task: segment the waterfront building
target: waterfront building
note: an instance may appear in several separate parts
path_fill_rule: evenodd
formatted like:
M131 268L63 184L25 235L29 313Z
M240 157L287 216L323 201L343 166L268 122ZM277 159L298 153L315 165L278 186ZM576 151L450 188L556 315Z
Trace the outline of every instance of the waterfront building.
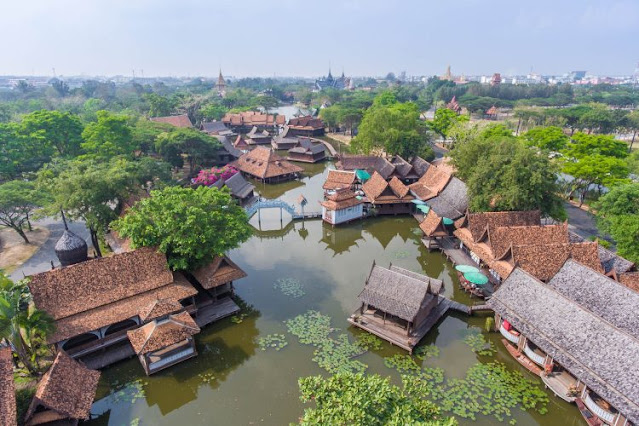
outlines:
M278 126L284 126L286 123L286 119L284 115L276 115L266 114L255 111L244 111L246 112L234 113L226 113L222 119L223 123L232 130L238 133L245 133L256 127L260 130L266 130L273 133Z
M423 176L416 182L410 185L409 189L411 193L415 198L424 202L441 218L447 218L453 220L463 216L468 207L468 199L467 188L464 182L453 176L450 169L444 165L446 163L438 164L432 163L427 169Z
M341 155L336 164L336 168L340 170L350 171L365 170L370 176L375 172L381 175L384 180L390 179L396 167L389 161L383 157L371 155Z
M297 166L282 158L270 149L258 145L256 148L240 157L237 161L232 164L243 173L253 177L263 182L271 183L295 179L299 177L303 171L302 167Z
M201 124L200 129L204 132L212 136L216 136L221 134L225 134L230 131L222 121L214 121L212 122L205 122Z
M325 201L321 202L322 208L322 217L325 222L335 225L363 218L363 202L358 198L354 192L347 188L335 190L332 194L327 195Z
M287 159L291 161L296 161L310 163L315 163L326 159L326 149L324 145L321 141L312 139L305 137L297 137L297 144L292 148L288 150L288 155Z
M260 131L258 130L257 126L254 126L249 133L246 134L246 138L245 140L248 145L250 150L253 146L261 145L271 145L272 139L268 131L264 130Z
M394 166L394 170L391 176L395 176L399 178L404 184L411 184L418 180L423 174L419 174L419 170L416 170L413 165L398 155L396 155L391 158L390 163ZM427 163L422 159L418 157L413 158L413 162L420 163L422 162Z
M521 268L515 268L487 303L495 312L495 323L509 352L525 367L542 378L546 386L562 399L576 404L589 425L626 425L639 423L639 370L635 367L639 362L639 320L636 313L639 308L639 294L596 271L572 259L568 259L558 272L545 284Z
M346 171L330 169L328 172L327 178L322 188L326 191L333 191L341 189L354 189L356 178L356 173L353 171Z
M210 262L206 265L199 268L192 272L193 276L204 289L216 300L233 292L233 282L248 275L226 255L217 256Z
M272 145L273 149L278 150L288 150L296 146L298 142L298 138L291 135L290 130L288 126L284 126L282 132L273 138Z
M303 117L290 118L287 125L289 130L288 134L291 136L322 136L325 132L325 123L319 118L311 116L301 116Z
M377 214L383 215L394 214L407 214L412 212L412 209L414 197L409 193L409 188L402 183L397 177L393 177L390 181L386 181L379 173L374 172L369 180L363 184L362 189L366 197L365 201L371 205L375 210Z
M234 146L227 136L217 136L217 138L220 142L221 146L218 150L217 156L218 158L218 163L221 165L225 165L229 163L238 159L242 155L242 151Z

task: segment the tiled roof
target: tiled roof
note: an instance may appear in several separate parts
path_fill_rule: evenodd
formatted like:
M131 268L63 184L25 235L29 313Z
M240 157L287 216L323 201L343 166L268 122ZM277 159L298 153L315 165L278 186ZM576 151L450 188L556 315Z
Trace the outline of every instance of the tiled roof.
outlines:
M375 171L372 175L370 179L362 186L362 189L366 195L368 199L372 201L379 197L384 191L387 187L388 183L380 174Z
M487 226L491 229L503 226L513 226L540 225L541 221L541 215L538 209L533 211L516 211L494 212L470 213L467 215L468 223L468 227L472 235L474 241L478 240L486 230Z
M495 257L499 258L513 245L538 245L569 244L567 224L561 224L559 225L549 225L502 227L498 227L491 229L489 235L491 248Z
M639 272L629 272L618 275L618 278L620 283L633 290L639 292Z
M167 320L151 322L137 329L126 332L130 342L136 354L145 354L154 352L180 342L200 332L200 329L194 321L188 312L184 311L177 314L169 315Z
M288 126L295 129L312 130L322 129L325 127L324 122L320 119L315 117L309 116L302 116L304 117L291 118L288 122Z
M299 173L304 172L302 168L283 159L278 155L269 149L259 146L250 152L242 155L237 161L232 163L243 172L262 179L295 173Z
M372 175L376 170L384 179L388 179L392 174L396 167L383 157L376 156L354 155L342 155L336 166L337 168L343 170L353 171L358 169L365 170Z
M464 215L468 207L468 200L467 187L462 181L455 177L453 177L438 195L428 200L428 204L439 216L452 219L456 219Z
M336 170L330 169L328 173L326 181L323 186L323 189L328 190L333 190L347 188L351 188L355 181L356 177L355 172L350 171L346 171Z
M401 199L402 198L403 198L408 194L409 190L395 175L389 182L388 185L396 196Z
M192 124L187 114L182 114L184 115L170 116L160 117L156 117L150 118L151 121L170 124L176 127L191 128Z
M229 124L236 126L242 125L245 126L271 126L275 124L280 125L285 125L286 120L284 115L278 115L275 117L270 114L265 114L253 111L245 111L247 112L233 113L227 113L222 119L222 123Z
M15 426L17 421L15 391L13 372L13 367L12 352L10 347L0 347L0 426Z
M349 189L343 189L335 191L335 193L327 196L325 201L321 202L320 204L329 210L338 210L347 208L355 206L360 204L363 202L361 200L357 199L355 193Z
M184 308L178 300L170 298L165 299L157 299L140 309L139 316L143 323L173 313L180 311Z
M441 216L439 216L431 209L426 216L419 226L426 236L430 237L447 236L448 234L443 224Z
M411 160L411 164L413 168L417 174L420 177L424 175L429 167L430 167L430 163L427 161L418 156L416 156Z
M395 174L401 177L404 178L412 174L416 175L413 170L413 166L401 157L401 156L397 155L392 158L391 162L395 167Z
M193 272L193 275L197 280L205 289L209 289L246 277L247 275L244 271L226 256L216 256L211 262L206 265L201 267Z
M43 376L39 383L34 397L48 409L55 411L70 419L88 419L97 388L100 372L86 368L80 363L72 359L64 351L59 351L53 364ZM30 418L34 413L30 410L26 418Z

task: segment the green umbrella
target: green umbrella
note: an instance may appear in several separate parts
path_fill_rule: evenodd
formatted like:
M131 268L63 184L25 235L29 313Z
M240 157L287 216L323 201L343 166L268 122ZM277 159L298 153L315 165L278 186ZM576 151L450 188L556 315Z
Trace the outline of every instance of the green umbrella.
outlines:
M463 274L465 275L464 276L468 281L477 285L483 285L487 283L488 282L488 278L484 275L478 272L467 272Z
M454 267L456 270L461 272L464 273L469 273L473 272L474 273L479 273L479 269L473 266L469 265L458 265Z
M431 208L427 205L419 205L418 204L417 209L424 213L428 213L430 209Z
M420 200L415 199L417 200L412 200L412 203L418 205L425 205L426 203L424 201Z
M455 222L452 219L444 217L442 220L444 225L451 225Z

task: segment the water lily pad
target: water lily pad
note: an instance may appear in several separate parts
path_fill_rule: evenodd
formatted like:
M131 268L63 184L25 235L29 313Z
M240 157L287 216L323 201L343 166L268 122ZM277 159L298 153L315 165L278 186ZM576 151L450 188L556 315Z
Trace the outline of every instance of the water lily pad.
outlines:
M258 339L258 344L261 350L265 351L268 349L275 349L277 352L289 344L287 343L286 338L283 334L269 334L268 336L262 337Z
M284 295L290 296L294 298L299 298L305 295L304 286L300 281L293 278L281 278L276 281L273 286L275 289L279 289Z

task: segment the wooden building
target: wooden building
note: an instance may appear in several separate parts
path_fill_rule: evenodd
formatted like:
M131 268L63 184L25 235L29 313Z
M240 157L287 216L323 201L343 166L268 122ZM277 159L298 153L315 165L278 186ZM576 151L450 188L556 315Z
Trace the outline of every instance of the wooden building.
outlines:
M322 219L326 222L335 225L363 218L363 202L357 198L355 193L349 189L339 189L326 196L326 200L320 203L322 206Z
M246 134L245 140L249 147L249 149L256 146L261 145L271 145L272 138L268 131L264 130L259 130L255 125L248 134Z
M431 209L441 218L448 218L454 220L463 216L468 207L468 197L466 185L460 180L452 175L448 169L431 163L419 180L409 186L411 194L417 199L426 202Z
M289 136L304 136L308 137L313 136L323 136L325 132L325 123L319 118L311 116L301 116L303 117L292 118L288 120Z
M222 121L215 121L211 122L205 122L200 125L200 130L212 136L227 135L230 131Z
M286 119L284 115L274 115L253 111L245 111L247 112L233 113L228 113L222 118L222 122L229 128L238 133L245 133L256 127L260 130L266 130L273 133L278 126L284 126L286 123Z
M165 256L151 248L143 248L91 260L60 269L56 269L30 276L29 286L36 307L48 313L55 321L56 330L48 338L48 342L75 358L88 361L94 357L101 358L107 350L111 353L107 363L126 358L132 355L127 339L126 332L139 326L142 322L140 315L141 310L157 299L172 299L191 312L196 312L194 297L197 291L182 274L172 272L168 267Z
M185 128L191 128L194 126L193 125L187 114L170 116L158 117L153 117L149 119L154 122L161 123L169 124L176 127Z
M233 143L233 145L235 148L243 153L246 153L253 149L255 145L251 146L247 141L245 138L240 135L237 135Z
M201 331L188 312L183 311L178 313L163 315L147 323L139 328L127 332L129 340L147 375L157 372L197 355L195 344L193 336Z
M377 214L385 215L394 214L407 214L412 212L413 208L412 200L416 199L409 193L409 188L404 185L397 177L393 177L388 183L379 173L374 172L370 179L361 187L366 197L365 201L371 205L376 210Z
M248 275L225 254L224 256L216 256L210 263L195 270L192 274L198 282L212 297L217 298L231 294L233 290L233 282Z
M77 425L80 420L88 420L100 377L100 372L89 369L60 350L49 370L42 377L27 412L25 419L25 425L29 426L42 425Z
M395 176L399 179L405 184L411 184L419 180L423 173L419 175L419 170L416 170L413 165L398 155L392 157L390 162L395 168L391 176ZM417 156L414 161L418 163L422 161L426 162Z
M339 157L335 167L339 170L349 171L364 170L371 175L375 172L381 175L384 180L390 179L395 169L394 165L384 157L369 155L343 155Z
M278 150L288 150L296 146L298 142L298 138L290 134L290 129L286 125L280 133L272 139L272 145L273 149Z
M241 173L237 173L229 178L223 181L224 186L228 187L231 193L232 198L236 199L241 206L245 206L251 202L255 196L254 194L255 186L249 182L243 177Z
M389 269L378 266L374 262L363 289L359 295L360 306L349 319L350 323L376 335L390 342L411 352L436 321L440 318L442 313L438 308L440 301L439 293L443 290L443 282L435 279L391 265Z
M0 426L16 426L17 422L17 416L14 381L12 352L10 347L6 346L0 346Z
M271 183L295 179L299 177L303 171L302 167L297 166L282 158L270 149L260 146L247 153L242 155L237 161L232 164L243 173L253 177L263 182Z
M288 155L287 159L291 161L296 161L310 163L314 163L322 161L326 159L326 149L324 145L321 141L317 141L304 137L299 137L296 145L292 148L288 150Z
M639 309L639 294L600 273L569 258L546 285L521 268L516 267L487 303L496 313L495 323L509 352L524 366L541 377L547 387L564 400L575 403L589 425L620 425L639 424L639 368L639 317L635 314Z
M327 178L322 188L326 191L333 191L341 189L354 189L356 178L355 172L347 171L336 170L330 169L328 172Z

